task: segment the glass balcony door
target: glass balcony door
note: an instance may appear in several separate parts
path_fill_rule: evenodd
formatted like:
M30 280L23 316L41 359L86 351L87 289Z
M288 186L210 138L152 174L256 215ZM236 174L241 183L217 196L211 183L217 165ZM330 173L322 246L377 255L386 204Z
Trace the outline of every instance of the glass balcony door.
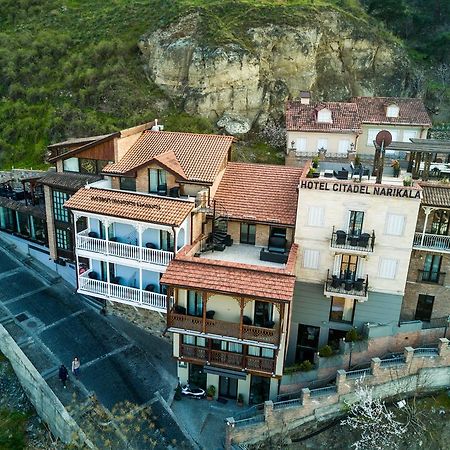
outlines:
M356 236L356 237L361 235L363 227L364 216L364 212L360 211L350 211L349 223L348 230L348 235L351 236Z

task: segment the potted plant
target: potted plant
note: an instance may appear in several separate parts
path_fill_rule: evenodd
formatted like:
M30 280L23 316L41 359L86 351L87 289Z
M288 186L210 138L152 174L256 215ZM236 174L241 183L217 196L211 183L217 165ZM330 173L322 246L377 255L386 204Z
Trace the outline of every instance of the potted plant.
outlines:
M237 405L239 406L243 406L244 402L244 399L243 394L239 393L237 397Z
M410 177L406 177L405 179L404 177L403 184L405 186L412 186L412 179Z
M307 174L307 178L313 178L315 173L316 173L316 170L312 167L311 167L308 172Z
M400 164L398 160L393 160L391 164L392 169L393 167L394 177L399 177L400 173Z
M355 158L354 163L355 167L357 167L361 164L361 160L359 155L356 155Z
M214 398L216 391L216 390L215 386L211 385L207 388L207 398L208 400L212 400Z
M317 169L319 165L319 160L318 156L317 156L312 159L312 167L315 169Z

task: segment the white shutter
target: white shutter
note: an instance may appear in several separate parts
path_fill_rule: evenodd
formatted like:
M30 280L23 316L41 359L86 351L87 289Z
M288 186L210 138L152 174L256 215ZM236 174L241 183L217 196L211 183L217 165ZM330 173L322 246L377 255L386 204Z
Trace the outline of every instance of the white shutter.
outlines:
M308 226L322 227L324 224L324 209L323 207L315 206L311 206L309 207L308 216Z
M304 249L303 267L305 268L314 269L319 269L320 253L318 250L307 249Z
M395 236L402 236L404 232L405 222L405 216L403 215L387 213L385 234Z
M378 275L381 278L390 279L394 279L396 278L398 263L400 262L396 259L386 258L380 258L379 270Z
M376 129L370 129L368 130L368 134L367 145L369 146L373 146L373 141L375 140L376 136L380 130Z
M410 142L410 139L413 139L417 137L417 131L415 130L404 130L403 133L403 142Z
M340 277L340 269L341 265L342 255L335 255L334 263L333 268L333 275L335 275L338 277Z
M363 278L365 262L364 258L358 257L357 268L357 272L356 274L357 278Z
M299 153L305 153L307 150L307 140L305 137L301 137L296 139L296 152Z
M392 141L398 141L398 130L387 130L391 133L392 139Z
M322 149L322 148L326 150L327 150L328 146L328 139L318 139L317 142L317 150Z
M338 149L338 153L343 154L347 154L350 149L350 141L348 140L340 140L339 143Z

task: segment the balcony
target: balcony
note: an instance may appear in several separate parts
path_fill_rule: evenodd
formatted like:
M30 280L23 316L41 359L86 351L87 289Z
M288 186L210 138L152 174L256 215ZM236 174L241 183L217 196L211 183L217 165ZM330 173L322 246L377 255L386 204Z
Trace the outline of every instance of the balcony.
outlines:
M450 236L444 235L440 235L418 232L416 232L414 238L413 245L413 249L417 250L421 250L433 252L444 253L450 253Z
M418 272L417 282L422 283L440 285L444 285L445 278L446 272L442 272L426 271L422 269L419 269Z
M180 330L185 330L196 331L200 333L223 336L232 337L243 340L267 343L278 345L280 337L279 329L274 324L274 328L268 328L242 324L218 320L210 319L206 318L204 322L202 317L193 316L177 313L171 310L168 316L168 327Z
M166 295L112 283L90 278L89 274L92 270L88 270L78 277L78 292L91 296L103 298L108 300L165 313L166 311Z
M111 240L107 241L103 239L88 236L89 230L84 230L76 235L76 246L77 250L82 250L136 261L154 264L158 265L167 266L174 256L173 252L144 247L116 242Z
M336 296L355 299L359 301L366 301L368 298L368 275L364 278L359 278L355 280L350 280L339 277L335 275L330 276L330 272L328 269L327 278L324 287L324 295L328 297Z
M344 250L348 253L357 254L361 254L366 255L374 251L375 237L374 231L372 231L372 234L366 233L362 233L358 236L348 235L345 231L341 230L335 231L334 226L330 243L330 249L335 250Z
M266 358L229 352L184 344L180 344L180 357L188 359L201 364L210 364L214 366L221 366L227 368L232 368L273 375L275 373L276 363L275 359Z

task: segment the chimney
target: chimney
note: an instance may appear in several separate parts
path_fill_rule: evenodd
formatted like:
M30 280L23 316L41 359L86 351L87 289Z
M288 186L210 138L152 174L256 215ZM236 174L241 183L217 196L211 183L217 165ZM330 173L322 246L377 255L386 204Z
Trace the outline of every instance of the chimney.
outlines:
M311 95L309 91L301 91L300 94L300 103L305 105L309 105L310 103L310 101Z
M163 125L158 125L158 119L154 119L154 124L152 128L151 127L151 131L162 131L164 129Z

